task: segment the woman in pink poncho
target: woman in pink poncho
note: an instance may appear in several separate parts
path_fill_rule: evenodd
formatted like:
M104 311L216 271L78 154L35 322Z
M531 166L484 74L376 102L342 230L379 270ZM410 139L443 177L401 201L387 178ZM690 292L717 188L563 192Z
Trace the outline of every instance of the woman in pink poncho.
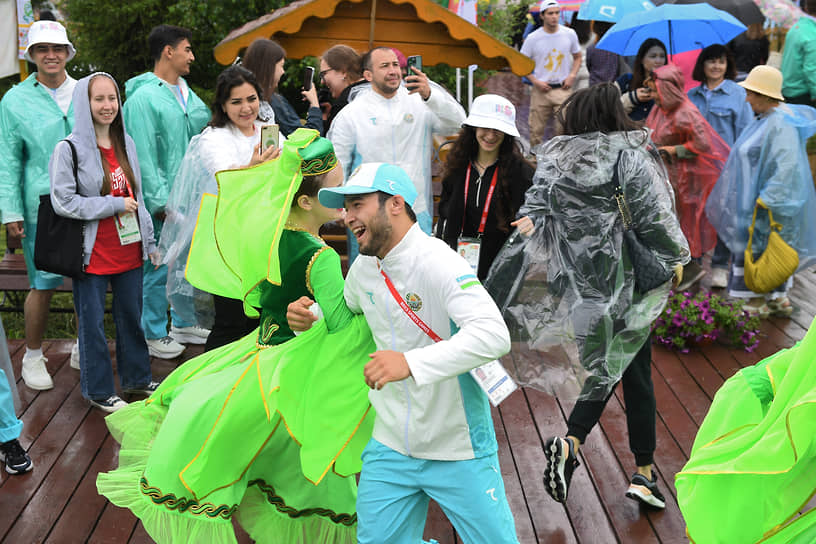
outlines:
M729 147L703 117L684 92L684 81L682 72L677 66L667 65L656 69L646 83L655 93L657 107L653 107L645 123L652 131L652 139L659 148L669 173L670 180L675 190L677 214L683 231L689 243L692 260L685 268L680 289L686 289L705 275L700 263L703 254L713 249L717 240L717 234L704 213L705 203L719 176L730 151Z

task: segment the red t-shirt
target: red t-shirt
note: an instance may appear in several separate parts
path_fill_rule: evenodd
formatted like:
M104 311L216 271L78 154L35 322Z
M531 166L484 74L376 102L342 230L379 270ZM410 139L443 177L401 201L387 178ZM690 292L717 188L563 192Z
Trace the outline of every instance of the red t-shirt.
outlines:
M115 222L118 216L113 216L99 220L97 234L89 264L86 268L86 272L99 275L110 275L126 272L142 266L142 243L138 242L126 245L121 245ZM111 195L121 197L130 196L130 192L125 175L117 160L113 149L99 147L111 170Z

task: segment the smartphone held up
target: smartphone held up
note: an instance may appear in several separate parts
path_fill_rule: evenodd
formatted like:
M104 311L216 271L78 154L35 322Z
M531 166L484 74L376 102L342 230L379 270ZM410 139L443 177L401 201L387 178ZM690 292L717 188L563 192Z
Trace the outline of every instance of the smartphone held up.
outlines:
M307 91L311 90L313 84L314 72L314 67L308 66L304 68L303 75L303 90Z
M279 147L279 126L275 124L263 125L261 128L261 153L263 153L270 147Z

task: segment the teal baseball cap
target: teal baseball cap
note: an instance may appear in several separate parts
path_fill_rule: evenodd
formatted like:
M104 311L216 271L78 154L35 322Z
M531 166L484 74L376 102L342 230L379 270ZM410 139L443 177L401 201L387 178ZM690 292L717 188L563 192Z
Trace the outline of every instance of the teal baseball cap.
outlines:
M322 205L329 208L342 208L346 197L353 195L362 195L380 191L392 195L402 196L408 205L413 206L418 195L416 188L407 174L400 166L384 163L364 163L357 168L348 179L344 186L331 188L324 188L319 190L318 199Z

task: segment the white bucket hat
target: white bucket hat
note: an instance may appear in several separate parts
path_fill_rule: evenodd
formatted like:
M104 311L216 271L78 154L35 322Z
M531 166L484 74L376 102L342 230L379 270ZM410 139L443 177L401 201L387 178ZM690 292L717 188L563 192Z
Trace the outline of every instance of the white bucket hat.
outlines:
M66 45L68 50L68 54L66 62L71 60L75 55L76 52L74 47L67 37L67 33L65 27L61 24L55 21L36 21L30 27L28 33L28 43L25 54L26 61L34 62L30 52L32 45L43 43L62 45Z
M511 102L505 98L494 94L485 94L477 97L472 103L470 112L463 124L480 128L486 128L498 130L510 136L519 137L519 133L515 123L515 108Z

